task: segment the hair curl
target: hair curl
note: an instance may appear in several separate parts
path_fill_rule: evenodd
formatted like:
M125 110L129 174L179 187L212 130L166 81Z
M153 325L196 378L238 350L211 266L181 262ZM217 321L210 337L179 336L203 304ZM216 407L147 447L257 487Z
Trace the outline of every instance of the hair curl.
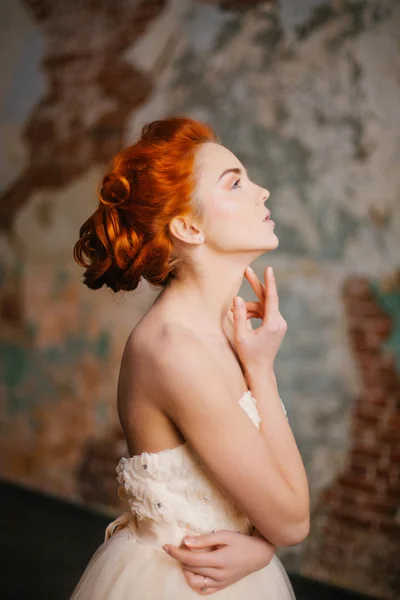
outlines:
M170 281L176 277L180 268L188 264L187 258L174 251L173 242L168 226L171 220L179 215L193 214L200 219L202 215L202 209L194 194L195 186L194 167L195 151L202 143L219 141L216 135L208 124L185 117L170 117L145 124L136 143L120 151L114 158L98 189L99 206L80 228L79 239L74 246L73 255L77 263L86 268L83 281L90 289L98 289L105 284L115 292L133 290L137 287L142 276L155 286L166 287Z

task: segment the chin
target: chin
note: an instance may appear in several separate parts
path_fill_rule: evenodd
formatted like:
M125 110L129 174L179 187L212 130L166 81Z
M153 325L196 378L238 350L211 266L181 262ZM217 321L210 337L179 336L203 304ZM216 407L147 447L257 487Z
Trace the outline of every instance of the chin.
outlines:
M275 234L274 238L276 239L272 239L270 243L268 245L268 250L272 250L276 249L279 245L279 239Z

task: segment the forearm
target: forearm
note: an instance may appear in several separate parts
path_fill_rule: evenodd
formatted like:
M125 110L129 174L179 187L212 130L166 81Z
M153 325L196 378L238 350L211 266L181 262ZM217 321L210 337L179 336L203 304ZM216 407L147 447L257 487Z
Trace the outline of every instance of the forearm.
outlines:
M269 547L275 549L276 547L276 545L271 542L261 534L259 530L258 530L254 525L250 535L253 537L256 537L264 541L265 543L269 545Z
M304 514L308 516L309 506L309 492L307 478L302 459L290 426L282 406L274 372L251 371L246 373L248 383L252 394L256 400L261 419L260 431L264 438L282 476L295 495L297 501L304 509Z

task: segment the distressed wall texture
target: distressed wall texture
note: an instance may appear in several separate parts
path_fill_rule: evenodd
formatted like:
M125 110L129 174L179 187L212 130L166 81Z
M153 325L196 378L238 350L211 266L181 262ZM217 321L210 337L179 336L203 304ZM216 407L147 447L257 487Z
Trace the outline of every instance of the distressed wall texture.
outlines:
M399 550L400 374L400 127L400 7L395 0L284 0L277 2L226 0L119 0L109 1L7 0L1 4L0 127L0 477L112 513L119 510L114 467L124 448L116 413L115 396L120 356L128 333L158 294L143 281L134 293L115 297L110 290L89 291L81 283L82 270L72 261L72 250L80 226L96 205L95 190L105 164L121 146L130 142L144 123L164 115L185 114L210 121L225 144L242 160L254 180L267 187L280 245L253 265L260 276L267 263L275 266L282 312L290 325L276 363L279 388L309 476L312 510L311 534L301 545L277 550L286 568L383 598L400 598ZM250 286L244 281L241 293L251 299Z

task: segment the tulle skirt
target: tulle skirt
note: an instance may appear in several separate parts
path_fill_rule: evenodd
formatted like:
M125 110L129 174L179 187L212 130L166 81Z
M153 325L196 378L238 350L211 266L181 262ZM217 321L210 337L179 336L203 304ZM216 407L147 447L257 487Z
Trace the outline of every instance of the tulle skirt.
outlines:
M156 543L147 540L143 544L143 535L140 539L135 533L135 522L128 518L124 520L120 518L107 527L105 540L93 555L76 587L70 600L197 600L203 593L194 590L189 586L183 573L181 563L161 549L163 543L167 542L179 546L176 542L178 531L174 537L171 532L165 532L165 541L158 538ZM295 596L288 576L279 558L275 555L266 567L254 572L235 583L210 595L219 600L294 600ZM115 529L115 524L123 527L111 534L110 527ZM187 532L180 530L180 539Z

